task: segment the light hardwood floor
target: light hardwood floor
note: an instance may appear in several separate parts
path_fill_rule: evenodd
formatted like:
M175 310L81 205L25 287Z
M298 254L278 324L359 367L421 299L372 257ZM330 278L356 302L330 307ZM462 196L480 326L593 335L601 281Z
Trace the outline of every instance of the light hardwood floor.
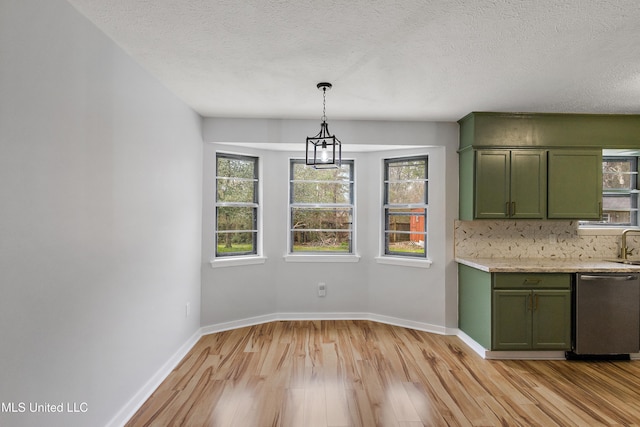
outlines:
M438 335L367 321L281 321L204 336L127 424L131 426L283 426L302 427L325 426L554 426L637 425L640 421L640 361L484 361L456 337Z

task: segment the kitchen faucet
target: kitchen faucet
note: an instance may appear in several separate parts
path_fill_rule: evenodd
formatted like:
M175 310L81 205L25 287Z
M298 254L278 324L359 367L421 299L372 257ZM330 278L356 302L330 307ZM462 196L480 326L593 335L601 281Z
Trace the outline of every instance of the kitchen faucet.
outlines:
M628 255L632 255L633 253L633 249L629 249L627 246L627 234L631 233L635 233L640 234L640 229L626 229L622 232L621 241L620 258L624 260L626 260Z

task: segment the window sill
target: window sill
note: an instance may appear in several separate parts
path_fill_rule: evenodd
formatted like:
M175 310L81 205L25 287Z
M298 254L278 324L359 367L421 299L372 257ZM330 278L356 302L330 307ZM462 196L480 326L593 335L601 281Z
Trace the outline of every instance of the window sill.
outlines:
M381 264L393 265L410 267L423 268L430 268L432 261L427 259L413 259L401 257L385 256L380 256L375 258L376 263Z
M240 266L249 265L264 264L267 258L263 256L253 256L251 257L242 257L220 258L215 258L209 262L213 268Z
M284 260L287 262L319 263L354 263L359 262L360 256L351 254L345 255L321 255L309 254L301 255L289 254L284 256Z

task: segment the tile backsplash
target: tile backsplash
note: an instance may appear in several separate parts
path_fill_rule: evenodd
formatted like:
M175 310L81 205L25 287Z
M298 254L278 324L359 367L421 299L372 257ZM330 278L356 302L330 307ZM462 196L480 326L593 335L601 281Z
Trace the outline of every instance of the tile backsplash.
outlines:
M499 221L483 220L481 221L455 221L455 255L459 257L474 258L529 258L598 259L616 258L619 252L620 235L607 235L579 234L577 221L537 221L533 220L513 221ZM638 248L636 237L630 235L628 239L629 247Z

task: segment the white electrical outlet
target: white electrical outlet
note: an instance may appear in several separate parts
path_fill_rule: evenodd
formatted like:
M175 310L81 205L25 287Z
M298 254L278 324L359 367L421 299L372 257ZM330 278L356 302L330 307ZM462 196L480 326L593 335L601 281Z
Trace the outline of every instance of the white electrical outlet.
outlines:
M552 244L557 243L557 236L554 234L549 234L549 243Z
M320 282L319 284L318 282L318 295L319 297L323 297L326 296L326 285L324 282Z
M185 316L188 317L190 316L190 304L191 303L187 302L185 308Z

